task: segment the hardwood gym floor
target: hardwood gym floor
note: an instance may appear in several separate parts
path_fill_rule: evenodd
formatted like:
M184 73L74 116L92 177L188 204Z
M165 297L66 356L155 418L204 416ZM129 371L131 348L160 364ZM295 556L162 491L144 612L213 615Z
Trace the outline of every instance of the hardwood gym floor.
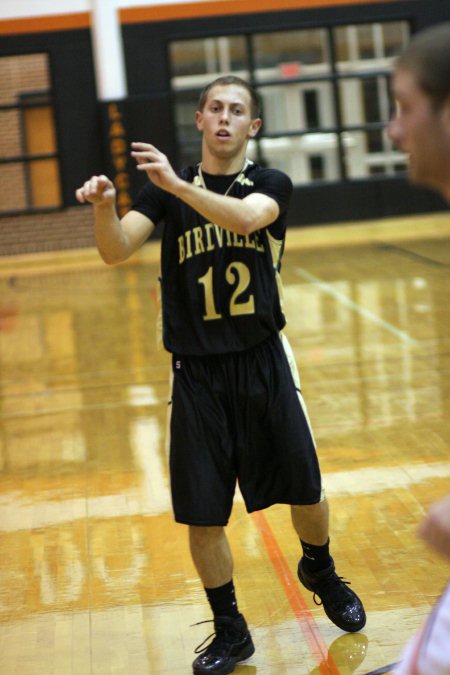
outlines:
M149 244L126 265L105 267L94 250L0 258L0 672L5 675L189 675L195 647L212 631L211 624L195 625L211 616L188 552L185 529L172 521L165 444L169 357L156 346L158 243ZM235 670L237 675L367 674L398 660L405 641L420 624L446 582L450 569L416 537L416 528L429 504L449 491L450 333L450 218L447 213L371 223L290 230L283 268L288 335L297 359L331 508L331 543L338 570L363 598L369 619L361 634L344 634L332 624L295 577L300 548L291 528L288 507L280 506L248 516L238 495L228 533L235 553L235 580L240 607L250 624L256 645L255 656Z

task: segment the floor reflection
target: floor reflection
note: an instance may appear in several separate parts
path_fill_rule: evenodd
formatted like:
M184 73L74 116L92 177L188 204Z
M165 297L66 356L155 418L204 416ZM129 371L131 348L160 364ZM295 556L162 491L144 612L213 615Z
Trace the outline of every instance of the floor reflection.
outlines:
M342 675L349 675L354 672L363 662L366 656L369 642L367 636L362 634L347 634L339 636L328 648L327 659L321 663L311 671L311 675L322 675L327 672L336 673L336 669Z

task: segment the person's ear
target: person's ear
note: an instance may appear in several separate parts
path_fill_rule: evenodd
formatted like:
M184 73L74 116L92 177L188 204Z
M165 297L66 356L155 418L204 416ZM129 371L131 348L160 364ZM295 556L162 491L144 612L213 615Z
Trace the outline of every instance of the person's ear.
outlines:
M195 116L195 121L197 128L199 131L203 131L203 113L200 111L196 111Z
M262 121L260 118L256 118L251 120L251 122L249 130L249 138L254 138L262 127Z
M449 95L446 100L443 107L443 118L449 135L450 137L450 95Z

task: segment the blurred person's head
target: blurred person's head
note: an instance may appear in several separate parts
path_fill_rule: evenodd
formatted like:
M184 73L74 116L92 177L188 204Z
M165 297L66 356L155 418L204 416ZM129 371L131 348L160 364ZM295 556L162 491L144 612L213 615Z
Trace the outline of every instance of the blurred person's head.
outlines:
M389 126L389 135L397 147L409 156L409 177L412 182L436 189L450 201L450 23L443 23L429 28L414 35L405 50L397 59L392 80L392 91L397 109Z

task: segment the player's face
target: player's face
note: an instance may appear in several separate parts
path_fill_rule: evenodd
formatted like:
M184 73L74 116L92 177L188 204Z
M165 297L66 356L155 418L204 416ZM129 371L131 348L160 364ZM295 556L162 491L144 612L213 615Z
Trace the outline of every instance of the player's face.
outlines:
M392 89L396 104L396 113L389 126L389 135L399 149L408 154L409 158L409 175L412 182L446 191L450 183L450 131L449 112L445 105L440 109L434 109L431 101L419 86L413 73L406 69L398 69L393 76Z
M240 154L246 147L248 140L256 135L261 125L261 119L252 119L251 112L251 101L249 92L244 88L237 85L217 85L210 90L206 101L203 110L196 113L196 121L197 127L203 134L203 140L210 153L218 157L230 157Z

